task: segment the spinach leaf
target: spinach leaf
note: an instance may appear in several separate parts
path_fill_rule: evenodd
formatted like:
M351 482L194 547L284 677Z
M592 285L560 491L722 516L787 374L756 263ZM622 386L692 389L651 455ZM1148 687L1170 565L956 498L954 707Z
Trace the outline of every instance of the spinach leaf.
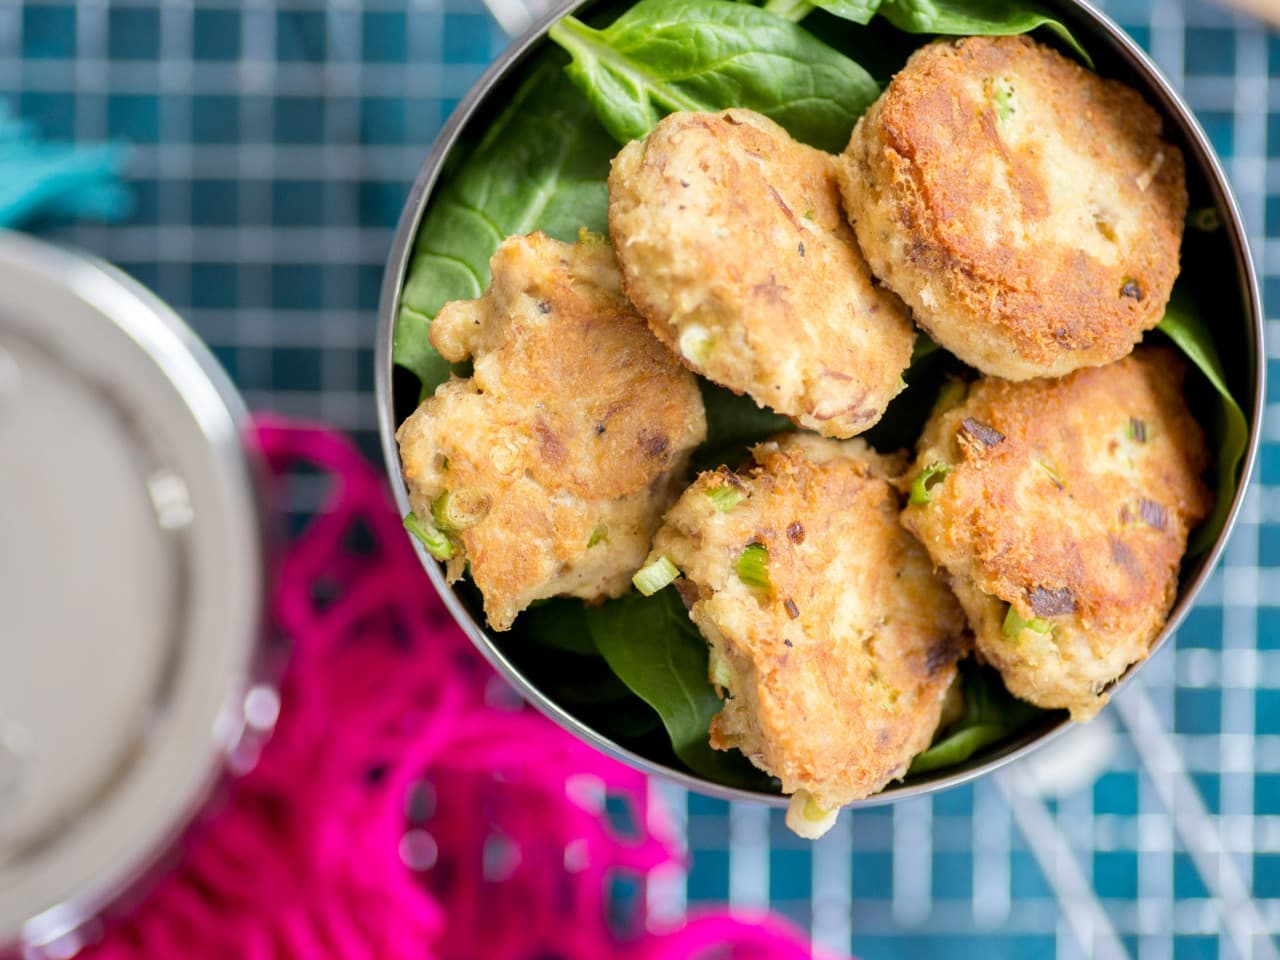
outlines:
M420 228L402 292L393 345L393 361L418 375L427 394L449 377L450 366L432 347L427 336L431 319L448 301L479 297L489 283L489 259L504 239L538 229L566 242L575 239L581 226L601 233L607 229L607 173L616 147L595 119L591 104L564 78L560 56L541 58L505 108L472 151L444 173Z
M879 94L879 87L864 69L785 18L749 4L714 0L642 0L600 31L568 16L552 27L548 35L573 56L567 73L591 101L601 122L620 143L646 137L663 115L677 110L713 111L731 107L750 108L775 120L798 139L825 150L840 151L846 144L855 121Z
M891 453L903 449L910 450L914 448L932 412L940 391L951 377L962 374L966 369L960 361L923 333L918 333L910 365L902 376L908 387L893 398L880 421L861 436L874 448L883 453Z
M393 334L393 362L413 373L422 384L422 397L429 396L435 387L449 378L452 367L436 350L429 340L430 318L405 305L403 295ZM438 280L442 287L449 282L445 277Z
M582 601L575 598L555 598L530 607L521 615L517 625L522 634L531 642L557 651L585 656L599 656L589 634Z
M1064 24L1032 5L1002 0L884 0L877 11L898 29L915 34L935 34L960 36L987 35L1001 36L1023 34L1042 27L1054 33L1092 69L1092 59ZM819 2L820 6L836 12L824 2Z
M815 0L811 3L807 0L769 0L763 8L798 23L803 19L817 6L838 17L863 25L870 24L883 0Z
M706 411L708 440L694 452L691 463L696 472L715 469L722 464L736 470L749 460L748 448L781 431L795 430L794 424L783 416L760 406L749 396L740 395L700 377L698 381Z
M954 766L967 760L982 748L1007 738L1028 725L1033 718L1046 714L1042 710L1011 696L1004 687L997 673L990 668L977 666L973 661L963 661L959 667L964 699L964 711L960 719L949 727L928 749L914 758L908 772L910 776Z
M1248 443L1249 430L1244 414L1227 386L1222 365L1208 328L1195 303L1183 287L1176 284L1164 317L1157 328L1174 342L1201 372L1217 393L1219 399L1209 434L1211 442L1216 438L1215 465L1215 504L1210 516L1197 528L1188 545L1188 555L1193 556L1208 550L1221 532L1239 483L1240 464Z
M677 757L695 773L719 783L757 789L769 789L770 778L750 765L740 752L713 751L708 742L710 721L723 704L708 679L708 648L674 589L665 589L649 597L634 593L584 611L594 645L620 680L659 714Z
M764 9L796 22L802 21L815 7L841 18L866 26L878 14L906 33L960 36L983 35L1019 35L1043 27L1054 33L1089 66L1093 67L1092 59L1064 24L1034 6L1000 0L769 0Z

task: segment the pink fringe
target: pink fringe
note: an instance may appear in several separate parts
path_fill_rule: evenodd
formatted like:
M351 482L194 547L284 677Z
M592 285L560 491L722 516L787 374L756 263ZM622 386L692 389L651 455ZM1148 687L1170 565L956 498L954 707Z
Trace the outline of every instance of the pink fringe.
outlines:
M812 953L795 931L772 917L749 922L716 912L695 916L675 932L618 942L606 919L609 879L624 874L638 879L677 857L663 811L649 809L644 776L600 755L529 709L498 711L486 706L483 691L494 675L468 644L428 585L378 475L342 436L327 430L262 416L257 423L257 442L277 479L304 465L332 478L328 502L279 559L273 601L274 624L294 645L281 684L282 709L275 733L252 770L239 779L192 832L178 869L157 885L136 911L111 923L105 938L82 954L87 960L201 960L232 957L247 960L506 960L623 958L631 960L803 958ZM606 791L628 803L640 836L618 837L591 798ZM356 523L372 534L373 551L356 554L346 548L346 537ZM318 603L321 585L334 596Z

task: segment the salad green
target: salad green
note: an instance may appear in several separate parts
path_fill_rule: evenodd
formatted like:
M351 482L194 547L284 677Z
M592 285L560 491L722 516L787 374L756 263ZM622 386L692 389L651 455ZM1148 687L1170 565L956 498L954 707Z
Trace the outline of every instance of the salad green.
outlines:
M616 146L595 120L592 107L565 78L559 58L545 55L536 63L509 103L479 142L459 153L457 161L446 168L419 230L402 292L393 345L394 361L417 375L426 396L449 377L450 367L428 341L429 322L446 302L479 297L489 284L489 260L504 238L540 230L557 239L573 241L582 227L603 234L607 229L607 174Z
M607 173L618 142L645 136L668 111L750 107L771 117L799 139L830 151L843 148L858 117L880 92L870 73L817 35L832 36L830 16L861 25L877 18L908 34L1009 34L1047 28L1088 62L1087 55L1062 23L1030 5L979 0L770 0L763 8L724 0L641 0L604 27L566 17L549 34L567 53L552 48L536 57L516 81L509 103L485 127L483 137L456 144L419 230L402 295L394 340L393 361L417 377L426 395L449 376L451 367L431 346L427 336L431 319L446 301L479 297L489 282L488 260L505 237L537 230L571 241L581 229L606 232ZM717 783L766 790L770 781L738 754L710 750L706 730L722 703L708 679L708 650L674 589L655 585L651 597L637 593L594 606L558 599L525 611L511 633L511 650L524 645L555 666L542 688L582 719L629 747L654 756L658 719L675 760ZM1249 429L1230 389L1203 315L1185 290L1177 290L1160 329L1185 353L1220 398L1208 431L1217 453L1217 500L1213 515L1194 533L1191 550L1203 550L1217 538L1233 500ZM1011 698L993 672L967 663L961 671L966 710L912 766L911 775L953 766L1052 715ZM793 424L749 400L701 379L709 437L692 458L696 470L745 462L749 446ZM964 366L921 336L902 392L866 439L881 451L911 446L939 393ZM853 38L850 46L899 53L893 45ZM760 556L747 559L747 577L768 576ZM816 33L799 24L810 17ZM876 25L849 29L875 33Z
M843 149L856 118L879 96L879 86L863 68L787 19L764 9L727 0L640 0L610 25L598 31L569 16L552 27L548 35L573 56L567 74L593 105L598 119L621 144L646 136L663 116L674 111L714 111L729 106L747 107L780 123L795 139L832 152Z

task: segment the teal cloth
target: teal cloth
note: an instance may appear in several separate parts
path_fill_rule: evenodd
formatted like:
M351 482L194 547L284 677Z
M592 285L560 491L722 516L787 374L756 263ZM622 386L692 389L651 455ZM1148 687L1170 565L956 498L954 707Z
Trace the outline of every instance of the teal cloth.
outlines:
M44 219L92 219L113 222L127 216L132 208L132 196L120 178L127 159L127 149L121 144L84 145L41 141L34 125L14 117L4 103L0 101L0 227L26 226Z

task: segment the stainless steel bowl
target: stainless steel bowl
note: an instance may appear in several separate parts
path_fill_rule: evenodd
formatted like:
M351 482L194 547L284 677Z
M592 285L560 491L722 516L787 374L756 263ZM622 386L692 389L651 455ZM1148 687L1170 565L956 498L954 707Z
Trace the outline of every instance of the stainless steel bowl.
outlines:
M233 387L208 351L172 311L130 278L96 260L19 235L0 232L0 529L0 957L12 949L29 958L69 955L94 936L97 914L142 889L170 854L227 769L252 759L278 704L260 656L266 579L257 477L242 435L248 418Z
M1166 642L1188 613L1221 554L1238 515L1258 449L1264 405L1265 358L1260 294L1243 222L1220 163L1208 139L1186 104L1148 57L1122 29L1085 0L1058 0L1048 4L1089 50L1100 74L1123 80L1138 89L1165 116L1166 136L1184 148L1193 203L1215 205L1225 224L1208 255L1218 262L1203 267L1222 279L1217 302L1218 330L1230 321L1233 349L1222 350L1228 381L1248 420L1251 430L1240 484L1225 526L1211 550L1185 565L1178 597L1167 624L1152 647L1152 654ZM503 91L504 85L528 58L545 47L547 29L565 14L587 12L603 5L593 0L571 0L561 4L511 44L463 98L435 142L408 196L384 276L375 359L379 425L387 471L401 512L410 510L393 432L411 410L406 404L397 409L392 355L393 329L415 236L447 158L467 128ZM722 786L625 749L579 719L533 681L484 625L482 613L446 584L439 565L419 548L427 574L453 616L483 655L530 703L569 731L599 749L647 773L663 776L695 790L729 799L763 801L780 807L788 801L780 795ZM1055 719L1025 732L996 751L964 765L891 787L853 806L871 806L945 789L984 775L1037 748L1070 727L1069 721ZM1117 683L1117 690L1142 667L1139 662Z

